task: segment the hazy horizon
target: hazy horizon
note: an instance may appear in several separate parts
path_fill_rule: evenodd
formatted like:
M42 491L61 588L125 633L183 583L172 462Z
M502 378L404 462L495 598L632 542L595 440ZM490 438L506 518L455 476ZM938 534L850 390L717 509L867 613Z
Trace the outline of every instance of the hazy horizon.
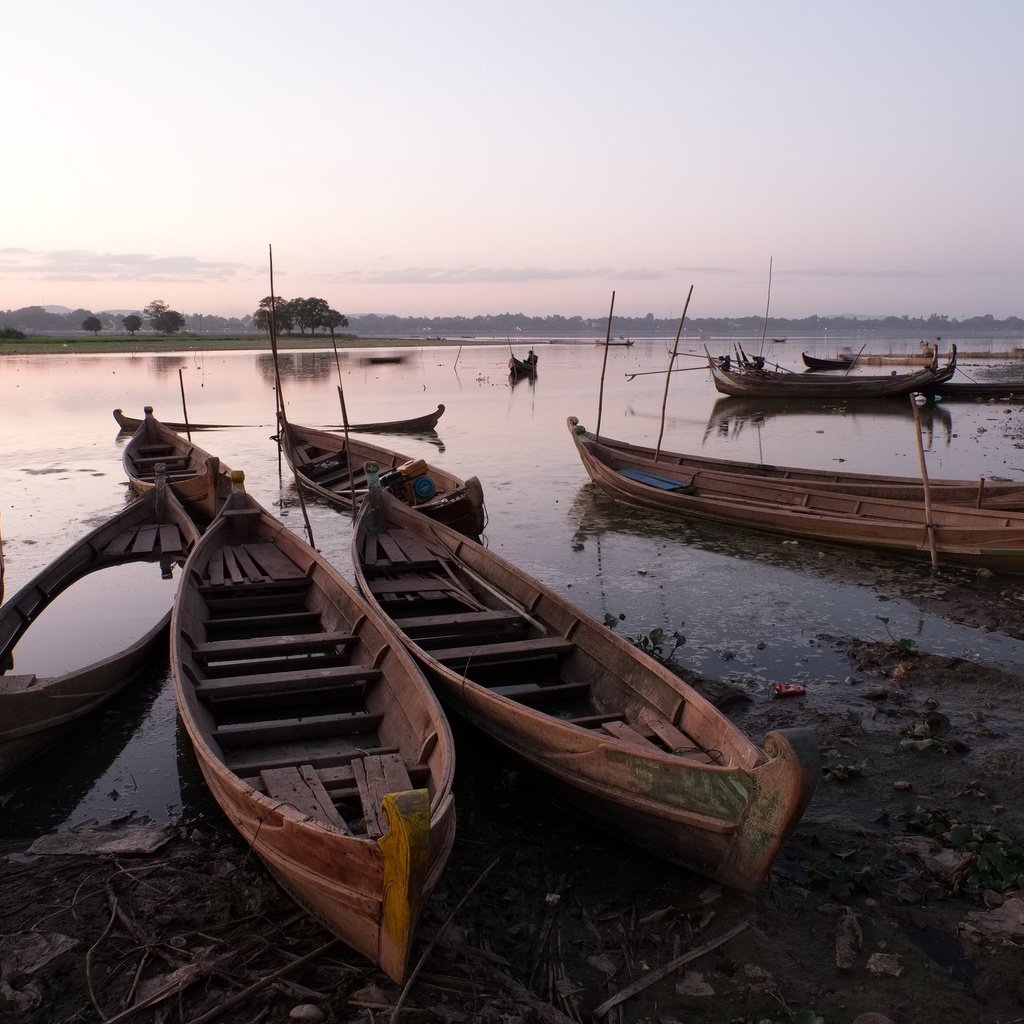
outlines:
M0 309L59 303L89 309L142 308L157 297L179 311L246 316L269 291L268 246L273 245L277 294L324 297L338 311L385 309L398 316L484 315L503 309L540 317L570 310L606 311L613 291L620 315L678 318L691 286L690 318L764 314L771 266L771 314L802 319L830 309L900 309L900 315L1017 316L1024 282L1020 175L1024 138L1012 128L1024 89L1016 65L1024 5L1006 0L809 5L791 0L767 6L747 0L722 5L646 0L627 6L601 0L495 7L454 0L427 7L405 0L357 8L298 0L285 11L262 0L156 8L119 1L96 8L43 0L14 8L5 17L9 139L0 245Z

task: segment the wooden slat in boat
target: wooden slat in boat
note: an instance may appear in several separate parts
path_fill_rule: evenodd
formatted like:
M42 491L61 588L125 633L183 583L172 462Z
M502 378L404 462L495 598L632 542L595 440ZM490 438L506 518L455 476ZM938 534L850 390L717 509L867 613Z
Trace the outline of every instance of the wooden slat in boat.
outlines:
M180 714L206 781L225 814L294 899L352 947L399 981L404 976L417 920L448 858L454 837L453 750L448 724L422 673L375 612L327 561L248 496L239 482L189 559L172 618L172 668Z
M169 616L162 616L145 635L109 657L55 677L38 677L32 674L15 675L10 667L17 662L17 644L35 620L58 595L73 585L88 586L88 575L111 565L134 561L160 562L163 568L182 561L199 536L193 521L164 480L156 480L154 487L74 544L29 581L0 608L0 777L5 776L36 754L53 744L88 714L115 696L138 677L139 673L165 650Z
M296 475L299 485L309 492L340 508L352 509L354 489L356 505L363 500L366 488L365 464L375 463L383 477L391 476L395 486L401 486L404 499L425 515L446 523L468 536L477 537L482 533L486 520L482 489L476 476L464 480L436 466L372 444L360 438L344 436L284 421L279 418L279 437L285 456ZM416 482L425 479L429 482L422 497L418 496Z
M575 416L566 422L586 472L600 488L619 500L689 517L739 525L747 528L829 543L846 544L929 558L931 534L940 560L1014 573L1024 572L1024 512L973 508L961 505L932 504L929 523L923 501L901 501L848 491L827 491L756 476L706 471L695 473L684 467L639 458L622 447L607 447L580 429ZM669 477L684 477L689 487L674 491L641 483L621 470L638 467Z
M357 519L352 550L357 581L369 601L386 616L429 675L445 704L547 779L546 783L588 813L651 851L751 893L767 875L781 843L798 820L817 782L816 745L807 729L770 733L762 751L681 679L518 568L473 541L416 513L381 488L373 488ZM382 537L414 532L430 555L444 564L450 589L460 589L457 614L429 616L417 601L389 602L380 591L379 567L366 561L364 553L380 551ZM422 571L395 564L387 569L387 580L399 584L404 576L409 596L423 586ZM516 622L517 633L505 641L479 635L490 613L499 622Z

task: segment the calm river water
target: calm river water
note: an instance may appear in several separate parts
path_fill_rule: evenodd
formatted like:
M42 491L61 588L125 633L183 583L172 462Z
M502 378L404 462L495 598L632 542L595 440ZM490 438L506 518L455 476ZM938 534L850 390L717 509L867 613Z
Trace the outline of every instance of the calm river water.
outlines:
M340 363L350 421L397 419L447 406L435 435L376 435L377 443L482 479L489 519L484 542L594 615L626 615L618 630L632 637L656 627L681 628L688 639L677 660L704 674L732 679L763 705L773 680L803 680L819 705L839 707L853 699L841 683L850 667L821 635L886 638L878 616L887 616L893 635L915 638L927 650L1002 663L1024 663L1022 644L998 633L962 627L923 611L912 598L931 587L928 566L686 522L612 503L590 484L567 435L567 415L595 429L605 349L590 342L540 343L538 379L511 386L507 374L508 346L467 343L421 348L343 351ZM0 356L0 507L8 596L82 534L110 516L127 497L113 407L139 417L146 403L164 420L182 420L182 381L191 421L238 425L195 434L193 440L245 474L248 491L297 530L303 526L295 492L273 442L274 369L268 352L193 352L141 355L126 342L124 355ZM161 817L189 800L190 756L181 746L166 664L19 777L0 787L0 832L11 839L49 827L138 811ZM910 402L823 404L777 411L718 397L692 343L670 383L663 447L742 459L914 475L918 460ZM922 410L929 473L948 477L1023 477L1021 405L950 403ZM601 410L601 433L642 443L657 443L670 341L642 341L608 350ZM291 421L313 425L340 423L334 353L313 350L281 354L282 386ZM325 506L309 505L316 544L350 580L350 518ZM1006 365L965 360L962 367L976 380L997 375ZM772 358L797 369L800 346L776 346ZM69 623L65 643L79 645L82 629ZM370 362L391 353L401 362ZM755 717L747 727L759 741Z

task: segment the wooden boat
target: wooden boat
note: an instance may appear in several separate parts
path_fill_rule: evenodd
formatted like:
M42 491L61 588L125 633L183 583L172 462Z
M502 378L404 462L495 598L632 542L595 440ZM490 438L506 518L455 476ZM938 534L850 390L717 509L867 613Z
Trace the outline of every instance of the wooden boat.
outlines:
M168 480L178 497L193 517L203 524L213 520L230 489L230 470L220 460L156 419L151 406L144 406L145 418L124 449L123 466L133 488L140 494L152 487L158 467L164 467Z
M444 404L439 404L436 411L420 416L400 420L350 424L349 431L364 432L413 433L434 430L445 409ZM191 424L162 421L164 426L178 432L193 430L225 429L242 426L238 424ZM126 415L119 408L113 410L113 415L121 431L133 433L138 430L143 421ZM337 424L326 429L343 429L343 425Z
M235 489L187 562L171 620L171 663L180 716L209 789L230 821L291 896L340 938L399 982L404 977L416 922L446 863L454 839L453 746L447 721L421 672L377 615L328 562L245 493L238 473Z
M435 429L439 420L445 411L445 404L438 404L437 409L433 412L421 416L400 420L375 422L349 425L348 430L354 432L405 433L429 432ZM327 429L340 430L344 429L344 424L334 424Z
M806 368L810 370L846 370L853 366L856 357L840 355L832 358L812 356L806 352L801 352L801 358Z
M476 476L463 480L421 459L414 459L350 435L347 440L341 435L280 420L278 436L288 462L302 487L309 492L338 507L350 509L361 501L366 491L365 463L375 463L380 467L385 484L424 515L437 519L470 536L480 536L486 520L482 488Z
M629 461L637 471L657 474L663 466L683 471L690 481L700 481L704 476L724 474L771 482L793 489L824 491L907 501L924 501L924 487L920 478L822 470L722 459L655 449L605 437L597 437L580 426L575 415L567 420L570 431L586 443L598 443L624 462ZM930 499L946 504L970 505L974 507L1024 511L1024 481L957 480L938 478L929 480Z
M751 368L731 369L725 363L726 356L720 359L708 355L708 363L716 390L731 396L790 399L797 398L882 398L908 395L915 392L927 392L929 388L947 381L954 375L956 367L956 351L954 347L947 364L939 366L936 357L929 366L912 373L884 375L845 375L839 378Z
M161 482L74 544L15 593L0 609L0 776L6 775L55 741L134 680L142 668L166 651L169 615L163 617L149 631L117 653L63 674L49 677L17 671L18 644L32 624L60 594L89 575L106 567L131 561L160 561L163 572L169 572L172 563L181 563L199 536L194 523L171 489Z
M516 377L531 377L536 375L537 370L538 356L531 348L525 360L518 359L514 354L510 356L508 363L508 367L511 374Z
M619 346L624 347L631 347L634 343L634 339L628 339L616 341L597 339L594 344L605 347L615 347Z
M544 777L544 782L582 810L654 853L747 892L755 891L768 873L781 843L800 817L817 779L816 744L810 730L785 730L768 734L763 751L677 676L557 594L484 547L414 512L376 485L358 515L353 541L353 562L359 586L421 663L445 704Z
M983 382L951 381L928 387L924 393L947 400L974 400L997 399L1007 401L1024 401L1024 381L1014 381L1001 382L989 381Z
M598 486L619 500L697 519L710 520L820 542L859 546L900 554L929 557L933 538L940 563L950 562L1012 573L1024 573L1024 512L932 503L930 524L923 501L905 501L792 486L748 475L698 473L658 462L655 466L589 438L572 416L568 427L587 473Z

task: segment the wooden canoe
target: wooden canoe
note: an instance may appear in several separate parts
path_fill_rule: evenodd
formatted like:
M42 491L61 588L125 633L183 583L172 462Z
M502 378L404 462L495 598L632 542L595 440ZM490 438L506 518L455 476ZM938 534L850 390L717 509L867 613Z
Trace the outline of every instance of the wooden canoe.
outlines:
M853 356L817 357L803 351L800 356L806 368L810 370L845 370L852 367L855 360Z
M56 676L42 677L32 673L18 673L18 644L34 622L57 597L73 585L89 585L84 578L108 566L133 561L160 561L162 570L169 573L171 564L182 562L198 537L195 525L170 488L160 483L77 542L30 580L0 608L0 776L4 776L60 738L90 712L101 706L134 680L145 666L166 652L169 614L165 616L140 638L106 658Z
M1024 381L997 382L993 381L978 382L962 381L950 381L928 387L924 393L947 400L975 400L996 399L1006 401L1024 401Z
M404 977L416 922L446 863L454 839L453 748L449 726L422 673L376 614L328 562L245 493L237 473L236 487L188 560L172 613L171 664L180 715L207 785L229 820L292 897L340 938L399 982Z
M351 436L347 440L343 435L282 421L279 417L279 438L286 458L301 486L309 492L338 507L348 509L361 502L367 490L365 463L374 463L379 466L384 482L424 515L437 519L470 536L478 537L483 531L486 519L482 488L477 477L464 480L438 467Z
M891 476L822 470L722 459L655 449L605 437L598 437L582 428L574 415L567 419L569 430L588 443L598 443L624 460L632 460L638 470L657 474L662 466L684 471L690 481L699 480L703 474L727 474L770 481L794 489L826 491L905 501L924 501L924 488L920 477ZM929 480L930 499L940 503L1020 511L1024 511L1024 481L955 480L938 478Z
M535 771L578 808L650 851L749 893L755 891L767 875L782 842L798 820L814 788L818 772L814 736L808 729L770 733L763 751L680 678L554 592L476 542L414 512L377 485L360 510L353 539L353 562L359 586L421 663L445 704Z
M647 462L588 438L572 417L568 427L583 465L593 482L618 500L680 515L821 542L851 545L919 557L930 557L932 536L939 561L988 568L999 572L1024 573L1024 512L973 508L964 505L932 504L930 525L922 501L904 501L808 488L797 488L768 479L724 473L692 472L685 468Z
M940 366L935 359L929 366L910 373L883 375L860 375L826 376L750 368L731 369L723 365L724 360L708 355L708 364L715 387L721 393L734 396L782 399L813 398L884 398L908 395L915 392L927 392L930 388L948 381L956 371L956 351L954 347L947 363Z
M525 360L518 359L514 354L510 356L508 363L508 367L511 374L516 377L531 377L536 375L539 356L531 350Z
M190 514L203 525L214 518L231 488L230 471L220 460L155 418L151 406L145 406L145 419L124 447L123 466L133 489L140 494L152 487L158 468L163 467L171 486Z
M395 433L414 433L434 430L445 409L444 404L439 404L435 411L419 416L400 420L371 422L358 424L351 424L348 429L352 431ZM201 430L224 429L241 426L240 424L191 424L163 421L163 425L178 432L186 432L190 430ZM126 415L118 408L113 410L113 415L121 431L132 433L139 429L143 421ZM343 425L335 424L326 429L343 429Z

